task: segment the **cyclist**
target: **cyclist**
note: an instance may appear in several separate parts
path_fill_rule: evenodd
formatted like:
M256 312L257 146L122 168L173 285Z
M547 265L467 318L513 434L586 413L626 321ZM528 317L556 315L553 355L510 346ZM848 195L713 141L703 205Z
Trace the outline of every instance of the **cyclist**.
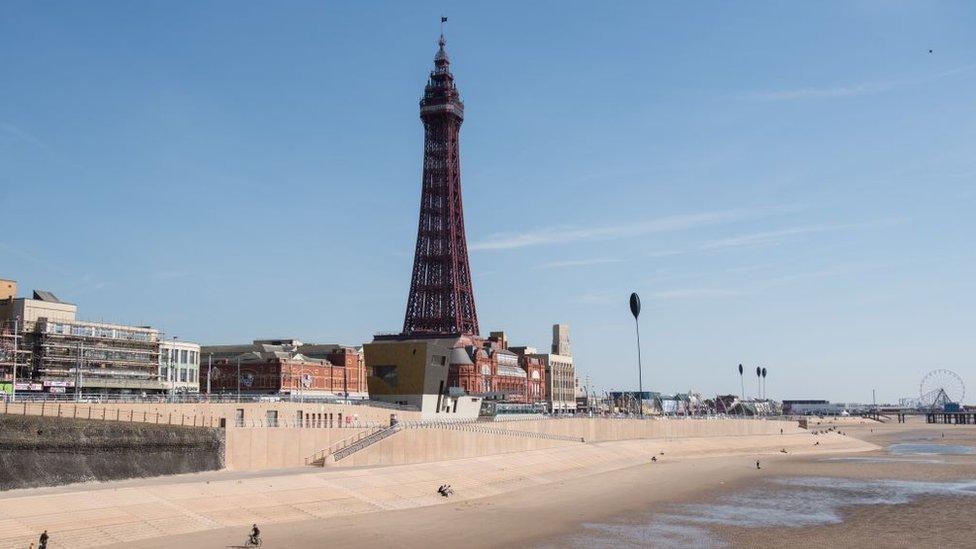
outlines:
M250 540L252 544L256 545L259 543L260 535L260 531L256 524L253 524L250 534Z

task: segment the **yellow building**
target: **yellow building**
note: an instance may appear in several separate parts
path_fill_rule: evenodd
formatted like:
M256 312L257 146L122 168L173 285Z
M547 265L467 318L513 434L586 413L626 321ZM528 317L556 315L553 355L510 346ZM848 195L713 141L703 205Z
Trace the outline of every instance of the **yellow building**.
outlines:
M480 411L481 398L464 394L460 389L448 387L448 377L453 350L468 344L466 336L449 335L440 337L410 338L402 336L379 336L363 347L366 362L368 391L372 400L417 407L420 411L422 419L476 419Z

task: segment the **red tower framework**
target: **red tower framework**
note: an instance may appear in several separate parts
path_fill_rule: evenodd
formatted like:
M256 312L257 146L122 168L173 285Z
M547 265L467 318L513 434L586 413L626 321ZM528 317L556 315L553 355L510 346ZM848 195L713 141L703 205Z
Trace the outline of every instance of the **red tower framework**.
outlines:
M420 105L420 116L425 128L425 139L420 213L413 272L402 333L412 335L435 334L479 334L466 242L461 191L458 135L463 119L463 104L451 73L443 33L439 41L439 49L434 58L434 69L430 74Z

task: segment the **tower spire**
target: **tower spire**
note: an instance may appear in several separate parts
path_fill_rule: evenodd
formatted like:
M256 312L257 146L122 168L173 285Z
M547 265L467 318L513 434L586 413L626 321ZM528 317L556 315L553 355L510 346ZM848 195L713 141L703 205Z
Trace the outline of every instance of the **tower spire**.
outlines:
M450 62L445 49L446 44L446 40L444 36L444 24L447 20L447 17L441 16L441 30L438 42L439 47L434 59L436 69L442 71L446 71Z

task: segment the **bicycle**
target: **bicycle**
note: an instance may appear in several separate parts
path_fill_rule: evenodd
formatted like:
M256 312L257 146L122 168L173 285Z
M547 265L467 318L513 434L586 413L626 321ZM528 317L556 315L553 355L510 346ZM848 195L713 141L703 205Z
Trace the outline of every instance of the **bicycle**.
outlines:
M244 545L246 547L259 547L262 543L262 539L258 536L249 536L246 541Z

